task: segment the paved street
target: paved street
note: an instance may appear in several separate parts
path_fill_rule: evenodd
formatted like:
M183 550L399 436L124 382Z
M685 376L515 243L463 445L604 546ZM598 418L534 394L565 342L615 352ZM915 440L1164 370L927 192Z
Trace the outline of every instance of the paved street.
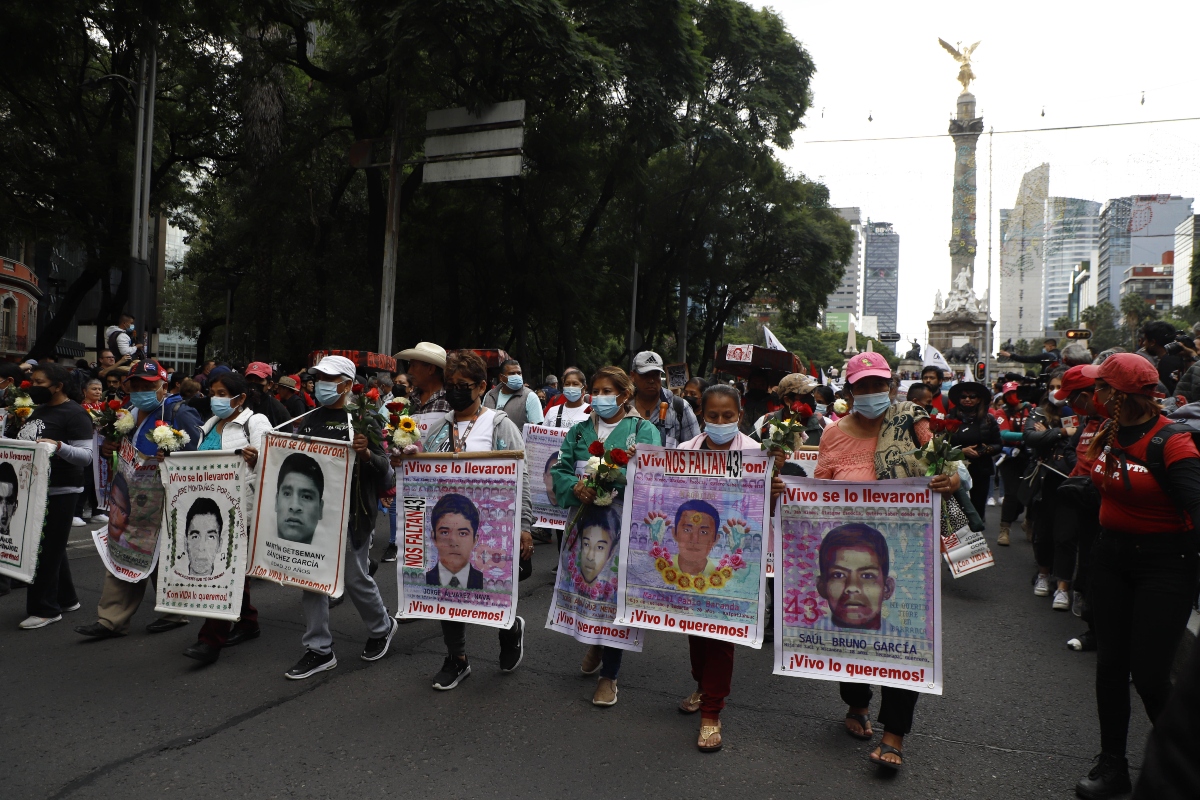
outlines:
M252 587L264 636L224 653L217 664L205 668L181 656L200 624L154 636L142 629L155 616L148 596L128 638L83 642L71 627L93 620L103 567L83 530L76 529L70 554L84 608L47 629L22 633L23 591L0 598L0 667L8 681L8 697L0 708L5 798L280 797L603 798L671 797L821 798L839 796L930 798L1067 798L1099 746L1091 684L1095 655L1070 652L1064 642L1081 627L1075 616L1050 611L1050 601L1031 595L1032 553L1025 543L1000 551L998 567L943 585L945 696L920 699L914 732L906 741L906 770L894 777L881 776L865 759L869 747L844 734L835 684L771 676L771 651L738 648L732 695L723 717L726 746L720 754L702 755L694 747L699 720L676 712L676 702L692 690L685 639L679 635L648 633L645 652L625 658L618 706L602 710L589 704L595 679L579 677L578 663L584 647L543 627L551 591L551 545L538 544L534 577L521 584L520 612L527 622L525 661L514 675L498 673L496 632L474 626L467 636L474 674L455 691L440 694L429 687L443 657L439 626L427 621L401 626L388 658L370 665L358 660L366 634L350 601L332 611L339 668L304 682L285 681L283 674L302 653L299 592L260 582ZM1135 697L1130 762L1139 765L1148 725ZM378 574L388 603L395 605L395 572L387 564ZM988 537L995 539L995 508Z

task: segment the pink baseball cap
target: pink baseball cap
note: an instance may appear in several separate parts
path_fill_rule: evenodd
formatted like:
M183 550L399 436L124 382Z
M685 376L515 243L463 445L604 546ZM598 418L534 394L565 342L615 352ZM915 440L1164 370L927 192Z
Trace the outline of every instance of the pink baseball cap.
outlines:
M852 385L859 380L868 377L880 377L889 380L892 376L892 372L883 354L875 352L868 352L852 356L848 361L845 372L847 382Z
M264 362L252 362L247 367L245 371L245 376L253 376L260 377L266 380L270 380L273 375L273 371L270 365Z

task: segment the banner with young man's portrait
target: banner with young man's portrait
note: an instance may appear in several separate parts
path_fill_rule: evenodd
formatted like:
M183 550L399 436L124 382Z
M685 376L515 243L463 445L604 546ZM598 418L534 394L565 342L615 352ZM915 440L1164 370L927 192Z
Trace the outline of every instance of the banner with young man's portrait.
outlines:
M569 512L557 505L550 470L559 459L562 444L570 429L550 427L526 423L523 428L524 450L529 467L530 494L534 517L534 526L547 529L564 529Z
M871 683L936 694L942 694L939 536L941 497L928 488L928 479L904 479L857 483L783 476L786 487L775 544L779 567L774 604L775 674L845 682Z
M48 502L49 460L54 449L52 445L19 440L0 439L0 574L28 583L32 582L36 570Z
M93 440L93 454L92 458L93 474L93 488L97 502L96 511L102 513L107 513L108 503L108 494L113 468L112 458L106 458L99 453L106 440L100 433L94 433Z
M623 507L621 500L607 506L590 505L574 509L569 528L564 533L553 597L549 609L546 628L569 635L583 644L600 645L641 652L643 644L643 629L616 624L619 551L621 542Z
M239 619L246 573L248 535L247 518L252 499L249 487L249 470L241 455L233 451L172 452L162 463L161 474L166 490L166 513L163 520L162 549L158 565L156 611L235 621Z
M350 495L355 454L349 442L270 431L264 438L258 466L258 500L253 522L249 576L336 597L343 593L345 547L351 503L356 502Z
M165 496L165 490L159 476L159 459L146 457L137 450L127 437L119 444L117 468L111 473L108 491L108 525L93 532L92 536L102 561L112 575L128 582L140 582L153 572L157 562Z
M765 573L763 564L769 520L769 495L774 458L765 451L680 450L640 445L630 465L624 503L617 592L617 624L684 633L760 648L763 640Z
M397 529L400 548L397 567L400 618L446 619L509 629L516 615L523 470L522 460L511 453L474 452L461 454L441 453L418 454L405 458L401 469L397 470Z

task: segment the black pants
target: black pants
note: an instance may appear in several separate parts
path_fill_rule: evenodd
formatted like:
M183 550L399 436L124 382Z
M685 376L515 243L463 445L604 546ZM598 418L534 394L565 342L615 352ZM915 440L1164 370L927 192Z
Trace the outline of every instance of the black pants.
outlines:
M66 548L77 499L76 494L49 495L40 554L33 582L28 588L26 602L26 613L31 616L51 618L59 615L63 607L69 607L78 602L66 554Z
M1018 497L1018 489L1021 476L1028 464L1028 459L1023 455L1015 458L1007 456L999 466L1004 492L1004 498L1001 510L1001 524L1010 524L1015 521L1022 511L1023 506Z
M1091 547L1099 527L1098 507L1083 508L1059 495L1055 503L1054 516L1054 539L1053 574L1060 580L1074 582L1073 589L1083 592L1091 566L1090 561Z
M441 624L444 640L449 655L457 657L466 655L466 631L467 623L455 621L441 620ZM500 642L502 646L519 640L517 623L514 619L513 626L508 629L498 629Z
M883 686L881 690L881 704L877 719L887 732L896 735L903 736L911 732L915 708L919 693L913 691L893 687ZM872 690L870 684L841 682L839 686L841 698L848 706L855 708L868 708L872 698Z
M1165 707L1171 690L1170 671L1177 645L1186 626L1197 591L1197 567L1199 559L1193 534L1133 534L1101 530L1093 549L1093 570L1089 595L1097 641L1096 699L1100 726L1102 753L1120 757L1125 756L1130 712L1129 680L1130 676L1151 721L1156 720Z
M100 507L96 496L94 476L94 465L90 463L85 466L84 487L84 491L76 495L77 501L74 516L83 517L85 510L89 508L94 512Z
M968 471L972 480L972 487L969 493L970 499L981 519L985 519L987 500L990 493L991 483L994 468L989 464L981 463L985 461L990 462L990 459L978 459L968 464Z
M1039 567L1052 571L1055 563L1055 527L1057 500L1056 493L1064 478L1058 473L1043 467L1044 478L1040 495L1032 505L1035 558ZM1070 580L1070 575L1054 574L1062 580Z

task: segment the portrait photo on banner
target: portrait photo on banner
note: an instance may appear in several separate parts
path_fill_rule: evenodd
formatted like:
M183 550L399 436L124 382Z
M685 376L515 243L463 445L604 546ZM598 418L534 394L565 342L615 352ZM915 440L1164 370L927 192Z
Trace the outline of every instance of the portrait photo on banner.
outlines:
M258 496L254 521L250 576L337 597L342 593L344 547L351 501L350 486L355 455L348 442L306 437L272 431L265 436L259 465Z
M684 629L757 647L762 641L763 562L768 528L770 456L760 451L692 451L639 447L631 483L625 498L627 541L622 543L620 568L623 587L620 598L619 622L678 631L681 617L687 626L702 621L718 627Z
M236 620L239 614L246 567L246 511L250 499L247 468L241 456L232 451L202 451L174 454L164 461L162 472L167 493L162 548L158 571L156 610L223 619Z
M550 470L559 461L561 446L570 428L555 428L525 423L523 431L525 453L530 469L530 492L536 528L562 529L566 523L567 511L557 505Z
M48 499L49 460L53 445L30 442L0 439L0 575L31 583L36 570Z
M522 458L449 458L429 456L407 457L398 473L398 538L402 531L403 546L397 562L400 616L454 619L495 626L509 626L515 610L523 469Z
M936 693L941 692L940 645L940 560L937 531L940 496L928 491L927 481L910 479L856 484L784 477L787 488L781 508L777 563L776 610L776 673L843 681L873 682Z
M159 540L162 528L165 493L159 474L159 460L143 457L127 440L121 442L116 469L111 472L108 490L108 525L92 533L104 565L115 577L132 582L140 581L152 573L157 561Z

